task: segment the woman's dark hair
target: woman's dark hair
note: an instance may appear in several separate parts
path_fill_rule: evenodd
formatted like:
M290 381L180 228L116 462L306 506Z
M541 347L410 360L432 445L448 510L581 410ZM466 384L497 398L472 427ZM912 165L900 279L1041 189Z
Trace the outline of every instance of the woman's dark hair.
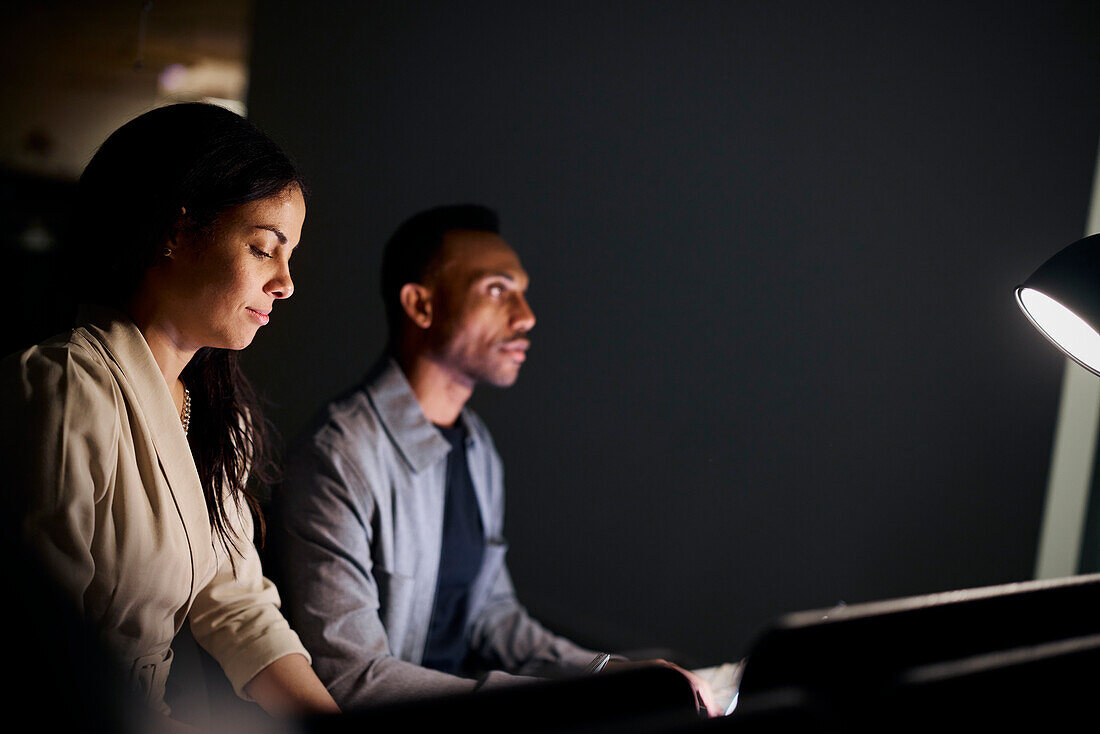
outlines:
M75 267L73 286L81 301L126 308L142 281L145 271L157 260L175 229L183 227L202 233L225 211L237 205L279 195L294 186L306 194L300 171L276 143L246 119L220 106L188 102L155 109L125 124L108 137L85 168L78 185L70 249ZM188 438L202 484L211 525L222 542L237 547L227 508L231 504L239 512L242 499L256 517L262 543L264 524L257 496L245 487L250 475L263 482L273 479L269 449L271 430L263 415L256 393L240 369L237 351L204 347L191 360L180 377L191 393L192 406Z

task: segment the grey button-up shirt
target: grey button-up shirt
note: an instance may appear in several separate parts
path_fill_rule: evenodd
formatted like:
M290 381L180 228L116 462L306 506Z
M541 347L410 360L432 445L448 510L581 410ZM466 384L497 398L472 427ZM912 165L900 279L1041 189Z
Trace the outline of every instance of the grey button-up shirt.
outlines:
M450 445L424 415L400 368L386 357L373 368L363 384L325 407L318 426L290 453L283 484L273 500L272 540L281 573L280 585L289 618L313 657L314 668L341 708L353 708L408 697L470 691L482 683L420 667L433 607L442 541L446 460ZM472 586L466 634L471 654L483 667L519 675L543 676L583 671L595 654L545 630L518 602L505 564L503 467L485 425L470 409L461 414L468 431L467 458L487 543L482 566ZM488 678L489 684L509 682L510 676L495 671Z

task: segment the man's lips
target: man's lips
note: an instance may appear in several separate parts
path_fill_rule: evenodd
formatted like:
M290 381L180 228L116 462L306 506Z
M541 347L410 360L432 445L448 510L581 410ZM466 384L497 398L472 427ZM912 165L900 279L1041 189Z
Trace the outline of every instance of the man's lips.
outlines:
M262 311L250 307L246 307L246 310L253 319L257 321L260 325L266 325L270 319L270 311Z
M530 345L529 339L514 339L502 343L500 348L510 356L514 360L518 362L522 362L526 360L526 353Z

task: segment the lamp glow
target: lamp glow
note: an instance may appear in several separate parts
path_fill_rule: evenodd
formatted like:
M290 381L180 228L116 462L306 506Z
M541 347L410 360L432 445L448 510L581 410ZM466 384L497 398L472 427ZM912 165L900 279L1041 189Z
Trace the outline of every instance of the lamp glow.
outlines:
M1036 327L1062 350L1095 373L1100 371L1100 335L1081 318L1056 300L1036 290L1029 288L1021 288L1018 292L1018 299L1022 308Z

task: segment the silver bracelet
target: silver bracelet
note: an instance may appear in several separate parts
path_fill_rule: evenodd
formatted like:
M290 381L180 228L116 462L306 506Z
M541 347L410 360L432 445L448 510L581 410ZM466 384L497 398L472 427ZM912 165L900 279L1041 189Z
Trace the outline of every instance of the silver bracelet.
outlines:
M585 672L589 674L599 673L606 665L612 656L607 653L600 653L587 665Z

